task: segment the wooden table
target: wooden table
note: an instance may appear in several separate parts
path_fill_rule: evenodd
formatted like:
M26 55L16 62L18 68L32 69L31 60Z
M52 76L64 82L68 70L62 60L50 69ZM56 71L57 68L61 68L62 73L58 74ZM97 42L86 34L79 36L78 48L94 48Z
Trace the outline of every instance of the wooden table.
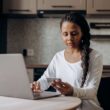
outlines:
M80 106L81 102L82 101L78 98L74 97L62 96L50 98L38 100L32 100L22 99L16 98L6 97L0 96L0 110L74 110Z

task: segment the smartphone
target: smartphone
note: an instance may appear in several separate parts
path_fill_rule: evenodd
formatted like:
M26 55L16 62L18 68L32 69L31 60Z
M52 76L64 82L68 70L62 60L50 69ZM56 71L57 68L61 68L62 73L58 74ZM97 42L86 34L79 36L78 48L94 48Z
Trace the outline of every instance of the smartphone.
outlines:
M53 77L49 78L51 77L47 78L47 82L50 83L51 83L55 80L60 80L60 78L51 78Z

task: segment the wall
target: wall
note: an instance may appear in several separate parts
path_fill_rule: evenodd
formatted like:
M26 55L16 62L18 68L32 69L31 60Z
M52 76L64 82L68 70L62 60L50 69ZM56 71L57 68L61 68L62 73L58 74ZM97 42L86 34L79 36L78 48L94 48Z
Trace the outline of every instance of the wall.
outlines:
M25 58L26 63L29 64L48 64L51 60L55 53L60 50L64 49L64 46L60 36L60 30L59 26L60 18L35 18L33 19L9 19L8 22L8 32L7 47L7 51L10 53L21 53L24 48L33 49L34 51L34 55L33 57L29 56ZM92 47L99 51L103 56L103 61L105 65L110 65L110 39L96 39L91 41L91 47ZM108 30L103 30L105 31L99 30L99 33L108 33L110 36L110 31ZM99 21L99 19L88 19L88 22L92 21L90 20L96 21L94 20ZM102 21L110 21L110 19L104 20L106 19L102 19ZM95 32L95 34L98 33L93 30L91 30L92 33Z

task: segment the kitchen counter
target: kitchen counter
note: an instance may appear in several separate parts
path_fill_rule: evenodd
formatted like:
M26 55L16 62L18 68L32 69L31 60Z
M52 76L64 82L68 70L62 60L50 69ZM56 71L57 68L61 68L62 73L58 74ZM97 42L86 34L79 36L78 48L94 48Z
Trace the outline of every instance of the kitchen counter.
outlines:
M27 68L31 69L36 68L47 68L48 64L35 64L33 65L27 65Z

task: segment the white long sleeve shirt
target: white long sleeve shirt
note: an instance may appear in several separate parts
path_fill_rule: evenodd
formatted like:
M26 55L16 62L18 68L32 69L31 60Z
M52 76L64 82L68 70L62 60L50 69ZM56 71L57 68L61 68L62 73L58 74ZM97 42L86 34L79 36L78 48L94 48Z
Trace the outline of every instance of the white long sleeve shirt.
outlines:
M74 91L73 96L74 96L78 97L82 99L82 104L80 109L83 110L102 110L102 109L99 104L97 98L97 92L99 85L102 73L103 64L102 63L102 57L96 50L92 50L90 54L89 67L88 72L85 83L84 84L83 88L80 87L82 80L83 74L83 70L81 66L81 60L75 63L70 63L67 61L66 60L64 56L64 52L65 50L58 52L53 58L51 62L41 78L37 81L39 81L41 86L41 90L45 90L49 87L49 83L48 83L46 78L49 77L53 77L60 78L63 82L67 82L68 83L72 86L73 86Z

